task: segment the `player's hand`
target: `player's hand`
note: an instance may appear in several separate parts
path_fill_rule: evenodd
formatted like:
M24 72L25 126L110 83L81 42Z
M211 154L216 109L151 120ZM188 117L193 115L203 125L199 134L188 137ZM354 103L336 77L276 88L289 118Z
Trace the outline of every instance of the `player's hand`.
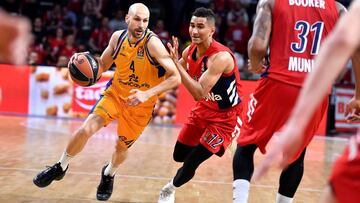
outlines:
M346 104L345 109L345 114L346 120L350 122L359 121L360 119L360 100L359 100L354 97Z
M262 73L266 70L266 65L265 67L264 63L260 63L254 66L251 62L249 58L248 60L248 70L253 73L257 74L261 74Z
M84 54L90 54L90 52L88 51L84 52L81 52L75 53L70 57L67 67L69 68L71 64L78 60L79 55Z
M287 126L281 134L278 140L274 143L269 151L266 155L264 159L256 169L254 173L253 180L258 180L266 174L272 165L274 165L282 170L288 166L290 159L294 157L299 150L303 142L302 133L298 132L296 127Z
M127 102L129 106L135 106L148 100L150 97L146 91L142 91L138 89L134 89L130 90L130 95L128 98Z
M74 60L78 60L79 55L84 54L88 54L91 52L87 51L85 52L74 53L69 60L69 64L73 62Z
M168 42L167 45L168 49L169 47L170 56L175 63L179 62L178 61L179 54L178 53L178 46L179 48L178 38L173 36L172 35L173 46L172 44Z

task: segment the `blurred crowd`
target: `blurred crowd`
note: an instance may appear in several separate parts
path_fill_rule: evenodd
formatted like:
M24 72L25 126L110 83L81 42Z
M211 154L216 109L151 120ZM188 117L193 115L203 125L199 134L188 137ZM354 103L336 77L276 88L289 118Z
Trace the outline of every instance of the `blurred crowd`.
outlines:
M75 52L89 51L95 55L100 55L107 45L111 36L114 31L128 28L124 18L130 5L136 2L141 2L148 6L150 13L149 28L157 34L164 44L169 42L172 35L179 37L180 41L180 51L191 43L188 32L189 22L193 11L199 7L211 8L216 16L216 31L214 38L218 41L228 46L234 53L242 80L258 80L259 75L250 73L247 68L247 43L250 37L258 0L148 0L140 1L118 0L7 0L0 0L0 7L13 14L28 17L32 23L32 31L34 36L29 51L28 64L33 65L45 65L61 67L66 66L69 59ZM173 90L166 94L162 94L155 110L154 123L172 123L174 120L177 90ZM347 71L344 78L350 78L344 82L351 83L351 72ZM339 1L346 6L350 5L348 0Z
M29 53L28 63L34 65L66 66L68 59L76 52L89 51L98 56L106 47L112 33L117 30L126 29L125 16L129 6L133 3L139 1L114 0L1 0L0 5L3 9L16 15L28 16L32 23L32 29L34 36ZM214 38L219 41L228 46L235 54L242 79L257 79L258 75L254 75L247 71L247 42L250 37L257 1L255 0L185 0L181 1L175 0L146 0L141 2L148 6L151 12L149 28L155 32L165 44L170 40L172 35L179 36L181 44L181 50L190 43L188 28L191 15L195 8L203 6L212 9L216 15L216 31Z
M216 13L216 31L214 38L227 46L234 52L242 79L256 79L260 76L250 73L247 69L247 42L250 37L256 8L257 0L148 0L140 1L118 0L9 0L0 0L0 7L11 13L28 17L32 23L32 29L34 36L29 53L28 63L34 65L66 66L68 59L76 52L89 51L95 55L99 55L107 45L111 35L114 31L126 28L125 17L129 6L135 2L142 2L149 7L151 13L149 28L155 32L160 38L165 43L169 41L172 35L179 36L181 44L181 50L191 42L188 33L189 22L192 12L198 7L205 7L210 8ZM349 0L341 0L340 2L346 6L349 4Z

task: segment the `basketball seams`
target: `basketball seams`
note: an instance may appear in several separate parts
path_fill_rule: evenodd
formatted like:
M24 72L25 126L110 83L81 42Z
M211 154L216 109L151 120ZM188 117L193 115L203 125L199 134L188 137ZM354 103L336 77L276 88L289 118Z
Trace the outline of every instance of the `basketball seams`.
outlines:
M77 66L80 72L87 76L90 80L94 78L94 75L92 65L88 59L85 54L80 54L82 55L79 55L80 60L83 59L85 64L80 64L78 63L79 59L76 61L75 62L75 63ZM87 68L83 68L84 65Z
M93 75L91 83L95 83L97 80L99 69L99 64L97 60L89 54L85 54L85 57L89 60L87 60L89 64L90 62L91 71Z
M77 60L72 60L69 64L69 69L70 75L74 82L82 86L88 86L92 85L97 82L97 78L100 74L99 73L99 64L98 62L92 55L88 54L79 54Z

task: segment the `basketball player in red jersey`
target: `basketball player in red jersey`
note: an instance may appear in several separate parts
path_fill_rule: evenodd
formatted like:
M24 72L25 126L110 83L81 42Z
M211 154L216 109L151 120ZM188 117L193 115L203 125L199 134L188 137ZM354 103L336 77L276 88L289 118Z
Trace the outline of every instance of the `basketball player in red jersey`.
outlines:
M172 59L161 41L153 32L148 29L149 17L150 13L147 7L141 3L136 3L131 5L125 19L128 26L127 29L114 32L107 47L102 54L99 60L100 67L104 73L114 63L116 67L114 77L108 82L107 87L83 124L74 134L60 158L59 162L37 174L33 180L34 184L40 187L47 187L52 181L62 179L66 172L71 158L79 153L84 147L90 137L103 127L115 120L118 122L117 133L118 138L115 143L115 147L109 164L105 165L101 172L101 180L97 190L96 196L98 200L104 201L109 199L112 193L115 173L118 167L127 157L127 151L138 138L149 123L152 116L153 109L157 100L157 95L165 91L173 88L180 84L181 78ZM70 60L77 60L77 54Z
M281 128L289 116L300 90L305 77L313 68L313 58L317 55L321 42L333 28L338 18L340 12L345 11L344 7L333 0L308 1L304 0L261 0L258 4L253 33L248 45L249 63L249 69L257 73L263 74L254 93L250 95L249 108L237 141L238 145L233 160L233 171L234 175L233 190L233 198L236 203L247 202L251 178L254 170L254 163L253 158L255 150L259 148L262 153L266 153L266 145L275 132ZM286 203L291 202L303 175L305 149L315 133L324 113L327 109L327 100L323 100L305 131L306 139L302 144L301 151L290 158L290 166L282 171L280 178L276 202ZM270 65L264 69L264 60L269 47L270 53Z
M349 12L340 19L334 30L324 42L316 59L314 65L316 68L309 76L304 83L304 86L302 90L291 115L276 147L271 148L266 157L255 172L254 177L257 179L265 173L272 164L279 164L283 168L289 163L289 159L301 149L301 143L306 140L305 128L317 106L326 94L328 89L347 62L347 60L351 57L356 80L355 91L355 96L347 103L345 115L350 122L360 120L360 22L353 19L360 19L360 0L355 0L350 7ZM329 182L324 194L323 203L330 203L337 202L341 203L356 202L360 202L360 130L357 135L351 138L349 143L341 157L337 159L333 167Z
M174 150L173 157L176 162L183 162L182 167L178 169L177 173L173 179L161 189L158 203L173 203L175 198L175 189L181 186L187 182L193 177L198 166L214 154L222 156L234 137L239 133L239 129L241 122L239 115L241 111L240 85L239 83L240 79L238 70L234 56L230 49L219 43L212 38L215 30L215 15L210 9L202 8L197 8L193 14L191 20L189 30L192 42L182 53L182 57L178 61L178 40L173 37L173 46L168 44L172 57L181 75L182 82L193 97L197 101L178 137Z

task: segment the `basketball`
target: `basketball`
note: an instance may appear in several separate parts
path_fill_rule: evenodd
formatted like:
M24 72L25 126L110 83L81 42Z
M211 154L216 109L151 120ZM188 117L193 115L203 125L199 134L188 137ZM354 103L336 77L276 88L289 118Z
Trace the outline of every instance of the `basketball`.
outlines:
M79 53L77 59L73 59L69 62L68 66L71 78L77 84L81 86L90 86L94 84L99 80L101 76L101 72L100 70L98 61L90 54L88 53Z

